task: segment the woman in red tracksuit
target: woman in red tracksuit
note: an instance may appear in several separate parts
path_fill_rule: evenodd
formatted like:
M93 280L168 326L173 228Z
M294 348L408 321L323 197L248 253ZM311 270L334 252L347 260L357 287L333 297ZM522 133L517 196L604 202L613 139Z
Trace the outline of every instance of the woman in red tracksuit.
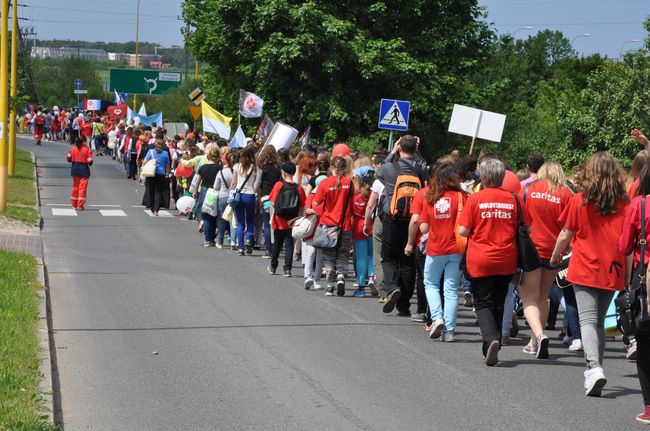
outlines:
M73 179L73 185L71 195L71 203L73 208L79 211L83 211L86 200L86 195L88 182L90 175L90 167L93 162L93 154L86 144L87 138L83 136L75 141L75 145L70 151L67 156L68 162L72 163L71 172Z

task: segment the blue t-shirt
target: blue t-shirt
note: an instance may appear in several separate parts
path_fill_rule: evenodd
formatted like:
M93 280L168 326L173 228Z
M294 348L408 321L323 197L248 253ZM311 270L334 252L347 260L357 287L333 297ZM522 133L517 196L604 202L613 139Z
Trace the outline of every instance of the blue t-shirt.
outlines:
M163 150L163 151L159 153L154 149L149 151L144 159L147 161L151 159L153 155L156 161L156 169L155 171L156 175L166 175L166 166L171 164L169 156L167 152Z

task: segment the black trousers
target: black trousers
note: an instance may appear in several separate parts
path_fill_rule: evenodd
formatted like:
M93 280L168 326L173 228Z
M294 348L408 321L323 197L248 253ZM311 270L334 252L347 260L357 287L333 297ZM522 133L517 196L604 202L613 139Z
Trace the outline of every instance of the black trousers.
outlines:
M396 220L389 216L385 216L383 220L383 229L381 251L381 259L385 282L385 287L388 294L397 289L401 289L401 296L396 305L397 309L403 312L407 312L410 307L410 300L413 294L415 286L415 256L406 256L404 251L408 238L408 232L409 220Z
M483 342L483 354L485 354L489 343L496 340L499 341L501 337L503 315L504 311L504 304L510 282L513 276L514 275L503 275L474 278L471 279L474 302Z
M146 179L147 184L146 184L149 197L149 204L152 212L158 212L162 206L166 206L165 203L165 187L168 187L165 175L160 175L156 174L155 176Z
M417 313L427 313L428 304L425 291L424 280L424 267L426 258L425 254L421 252L419 248L416 248L415 252L416 272L416 282L415 286L417 301Z
M637 357L636 361L638 376L640 383L643 398L645 406L650 406L650 322L646 322L637 333L635 338L637 343Z
M271 267L275 269L279 263L279 257L284 244L285 253L283 270L287 271L292 269L292 263L294 248L294 240L292 236L292 229L284 230L273 229L274 238L271 259Z

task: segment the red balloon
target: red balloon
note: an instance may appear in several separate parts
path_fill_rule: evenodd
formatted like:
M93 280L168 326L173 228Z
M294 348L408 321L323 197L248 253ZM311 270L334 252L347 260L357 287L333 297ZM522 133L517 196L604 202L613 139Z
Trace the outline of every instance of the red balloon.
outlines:
M193 171L193 168L189 166L188 167L182 166L184 165L180 162L176 168L175 173L175 177L179 178L183 177L188 178L192 175Z
M521 185L519 180L516 174L506 169L504 178L502 184L502 188L510 192L517 193L521 190Z

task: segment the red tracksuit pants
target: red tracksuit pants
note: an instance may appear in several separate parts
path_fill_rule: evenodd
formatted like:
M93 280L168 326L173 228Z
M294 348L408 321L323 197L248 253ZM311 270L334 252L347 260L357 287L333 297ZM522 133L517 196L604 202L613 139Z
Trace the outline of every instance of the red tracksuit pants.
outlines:
M73 176L73 185L71 195L71 203L73 208L85 209L84 207L86 200L87 187L89 178L86 178L77 176Z

